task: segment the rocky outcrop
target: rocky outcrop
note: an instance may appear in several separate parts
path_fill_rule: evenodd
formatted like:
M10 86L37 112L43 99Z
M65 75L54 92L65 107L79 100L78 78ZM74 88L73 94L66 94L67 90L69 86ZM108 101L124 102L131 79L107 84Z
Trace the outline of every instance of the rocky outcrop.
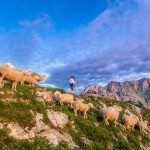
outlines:
M103 87L102 87L99 85L95 85L89 86L85 88L84 93L86 95L97 95L97 96L109 98L118 100L122 101L126 101L132 103L136 105L144 106L145 107L150 108L150 78L142 78L144 79L131 81L119 82L111 81L107 86Z
M61 133L58 131L54 129L49 129L45 131L38 134L38 136L43 137L44 137L49 141L49 145L57 146L61 141L65 141L69 145L70 149L73 149L78 146L73 142L73 141L70 135L69 135L65 133Z
M0 129L6 128L10 130L9 135L10 136L14 137L16 139L21 140L26 139L30 140L35 138L37 136L41 137L45 137L48 141L50 146L56 146L62 141L66 142L69 145L70 149L75 149L73 148L78 147L72 139L72 138L69 134L57 131L57 130L52 128L49 126L44 124L42 120L43 120L43 114L37 113L36 113L34 117L35 123L35 127L34 125L31 129L27 128L29 127L23 128L17 123L11 122L7 124L0 123ZM60 113L51 110L47 110L49 117L51 116L51 112L54 116L54 118L50 118L50 119L51 121L53 120L54 125L62 128L68 121L68 116L62 113L59 114L61 115L56 115ZM61 124L56 124L55 119L59 122L60 120ZM34 114L31 109L32 114L34 115ZM59 125L61 125L61 126L57 126ZM56 118L59 117L61 118Z
M68 116L61 112L51 110L47 110L47 115L52 124L56 127L63 128L64 128L65 125L69 122L68 117Z

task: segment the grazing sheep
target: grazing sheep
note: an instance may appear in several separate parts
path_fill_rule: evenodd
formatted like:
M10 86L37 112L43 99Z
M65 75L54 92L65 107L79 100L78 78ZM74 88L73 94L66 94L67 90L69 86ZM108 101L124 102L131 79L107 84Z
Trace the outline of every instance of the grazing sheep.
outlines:
M115 123L115 128L117 123L118 125L117 121L119 117L119 115L122 110L123 109L119 106L115 105L112 107L106 107L106 105L105 104L101 104L101 106L99 106L99 109L100 113L102 116L104 120L106 125L110 125L109 124L108 120L114 121Z
M139 121L138 122L138 126L141 132L142 133L146 133L146 131L150 131L150 129L148 127L148 121L146 119L145 121L141 120Z
M38 76L31 77L30 75L26 75L24 78L24 79L21 83L21 85L24 85L24 82L29 84L30 85L34 87L36 82L39 78Z
M136 115L132 114L129 110L125 110L125 112L122 118L122 120L124 124L127 129L132 129L130 130L134 131L134 128L137 123L139 120L139 119Z
M75 115L77 116L77 112L79 111L84 113L84 117L87 118L87 111L91 108L95 108L92 103L90 103L86 104L79 100L78 100L74 102L73 106Z
M16 91L16 87L18 82L22 82L22 80L24 80L25 75L29 74L29 72L27 70L23 71L19 71L16 69L12 68L7 65L4 65L0 66L0 74L2 75L0 79L0 87L3 87L4 84L3 79L5 78L10 80L13 81L12 87L13 88L11 89Z
M43 92L37 91L36 94L37 97L42 97L44 100L44 102L48 103L52 101L52 99L51 92L47 91L41 91Z
M58 99L60 103L65 104L70 104L71 108L74 102L74 96L71 94L62 94L60 91L56 91L54 94L57 99Z

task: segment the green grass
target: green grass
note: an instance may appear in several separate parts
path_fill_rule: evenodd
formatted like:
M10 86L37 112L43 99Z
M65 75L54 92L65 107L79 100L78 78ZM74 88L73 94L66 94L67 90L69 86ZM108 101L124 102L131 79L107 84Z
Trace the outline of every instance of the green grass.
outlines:
M147 137L140 134L138 127L135 132L127 130L123 131L120 126L114 127L114 123L110 122L110 126L106 126L102 120L99 114L98 110L91 109L88 113L87 118L83 118L83 114L79 112L77 118L74 114L73 110L69 108L65 105L60 106L55 104L54 102L46 105L42 105L44 104L36 101L35 90L43 87L37 86L33 88L26 85L24 86L17 85L17 92L13 94L4 95L0 95L0 99L7 98L12 98L17 100L17 102L5 102L0 100L0 122L10 122L10 121L14 122L19 123L20 126L25 127L27 126L31 127L35 125L35 123L33 120L33 116L31 115L30 110L33 110L34 113L38 112L39 113L43 113L43 122L49 125L54 128L48 119L46 110L51 109L65 113L68 116L69 120L74 121L75 129L76 127L77 132L74 131L71 124L67 124L64 129L58 129L55 127L58 131L65 132L71 135L76 144L80 147L75 149L98 150L111 150L112 148L116 150L129 150L134 149L139 150L140 146L138 136L142 137L141 143L146 144L150 141L150 139ZM35 138L34 141L23 140L19 141L13 138L8 136L9 131L5 129L0 129L0 149L7 150L8 149L13 150L47 150L51 149L58 150L65 150L69 149L68 145L64 142L62 142L56 147L49 147L48 142L45 138ZM79 96L75 96L75 98L80 98L84 99L86 103L91 102L96 106L99 104L99 101L106 103L107 106L119 105L124 109L122 110L129 108L129 104L125 102L121 102L105 98L97 98L90 96L89 97L80 95ZM144 119L148 120L150 123L150 110L142 109L142 114ZM84 144L81 138L83 136L87 138L93 143L89 145ZM2 90L5 92L11 89L11 84L9 81ZM119 136L119 132L122 132L122 134L127 136L128 141ZM53 93L58 89L48 88L47 90ZM95 122L99 123L98 127L95 126ZM64 93L66 91L62 90L60 91ZM121 119L122 114L121 112L120 117ZM26 102L29 101L29 103Z

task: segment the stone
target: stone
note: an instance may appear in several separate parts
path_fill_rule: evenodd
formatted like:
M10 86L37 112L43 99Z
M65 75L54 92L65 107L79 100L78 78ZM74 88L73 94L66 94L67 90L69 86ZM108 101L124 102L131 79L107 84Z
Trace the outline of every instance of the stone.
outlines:
M73 142L73 141L71 136L65 133L63 133L63 134L58 131L54 129L49 129L46 131L42 132L37 135L37 136L44 137L49 141L49 145L57 146L61 141L64 141L69 145L70 149L73 149L78 146Z
M98 127L99 125L99 123L98 122L94 122L95 126Z
M126 134L125 136L121 131L118 133L119 137L120 137L126 141L128 141L127 136L126 138Z
M68 116L65 114L64 113L52 110L47 110L47 115L49 119L51 122L55 127L64 128L64 127L68 122L69 124Z
M7 99L1 99L2 101L7 102L17 102L17 100L15 99L9 98L5 98Z
M91 142L88 138L84 137L81 137L82 142L83 142L87 145L88 145L92 144L92 140Z
M3 129L4 127L4 126L1 122L0 124L0 129Z
M141 138L143 137L139 136L136 138L140 141L143 139Z
M15 138L20 140L25 139L29 139L29 137L27 133L25 131L18 123L10 122L7 126L8 129L10 129L9 137L10 136L16 137Z
M49 128L48 125L45 125L42 120L43 118L43 114L37 113L36 112L35 118L36 124L35 128L32 129L35 129L36 134L37 133L43 130L45 130Z

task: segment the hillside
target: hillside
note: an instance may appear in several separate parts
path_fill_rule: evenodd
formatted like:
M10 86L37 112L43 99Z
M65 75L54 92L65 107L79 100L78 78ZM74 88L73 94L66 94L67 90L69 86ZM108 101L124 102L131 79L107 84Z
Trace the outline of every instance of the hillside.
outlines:
M79 113L76 117L72 109L65 105L60 105L56 100L53 94L56 90L60 90L61 92L65 92L64 90L48 88L46 89L52 96L53 101L44 105L43 99L36 96L36 90L43 90L43 87L37 86L33 88L26 85L22 86L18 85L17 88L17 92L11 92L11 83L7 82L4 87L5 88L0 89L0 149L5 150L47 150L51 149L58 150L76 149L101 150L131 150L135 149L138 150L143 149L147 150L150 149L150 139L149 135L141 134L137 126L134 131L125 130L120 126L118 124L116 128L111 121L110 126L106 126L99 113L97 109L91 109L87 114L87 119L83 117L83 113ZM106 98L97 97L89 96L75 95L75 99L79 98L84 99L85 103L92 102L96 107L100 101L104 103L108 106L111 106L115 104L121 106L123 110L128 109L133 112L132 106L125 102L118 101ZM142 108L141 111L144 120L148 120L150 125L150 110ZM120 124L122 119L119 119ZM121 118L123 111L120 116Z
M86 95L90 95L97 94L95 95L104 97L118 100L123 101L129 102L142 107L150 108L150 79L148 78L142 78L144 79L130 81L120 82L112 81L105 86L106 87L102 87L99 85L92 85L85 88L84 93Z

